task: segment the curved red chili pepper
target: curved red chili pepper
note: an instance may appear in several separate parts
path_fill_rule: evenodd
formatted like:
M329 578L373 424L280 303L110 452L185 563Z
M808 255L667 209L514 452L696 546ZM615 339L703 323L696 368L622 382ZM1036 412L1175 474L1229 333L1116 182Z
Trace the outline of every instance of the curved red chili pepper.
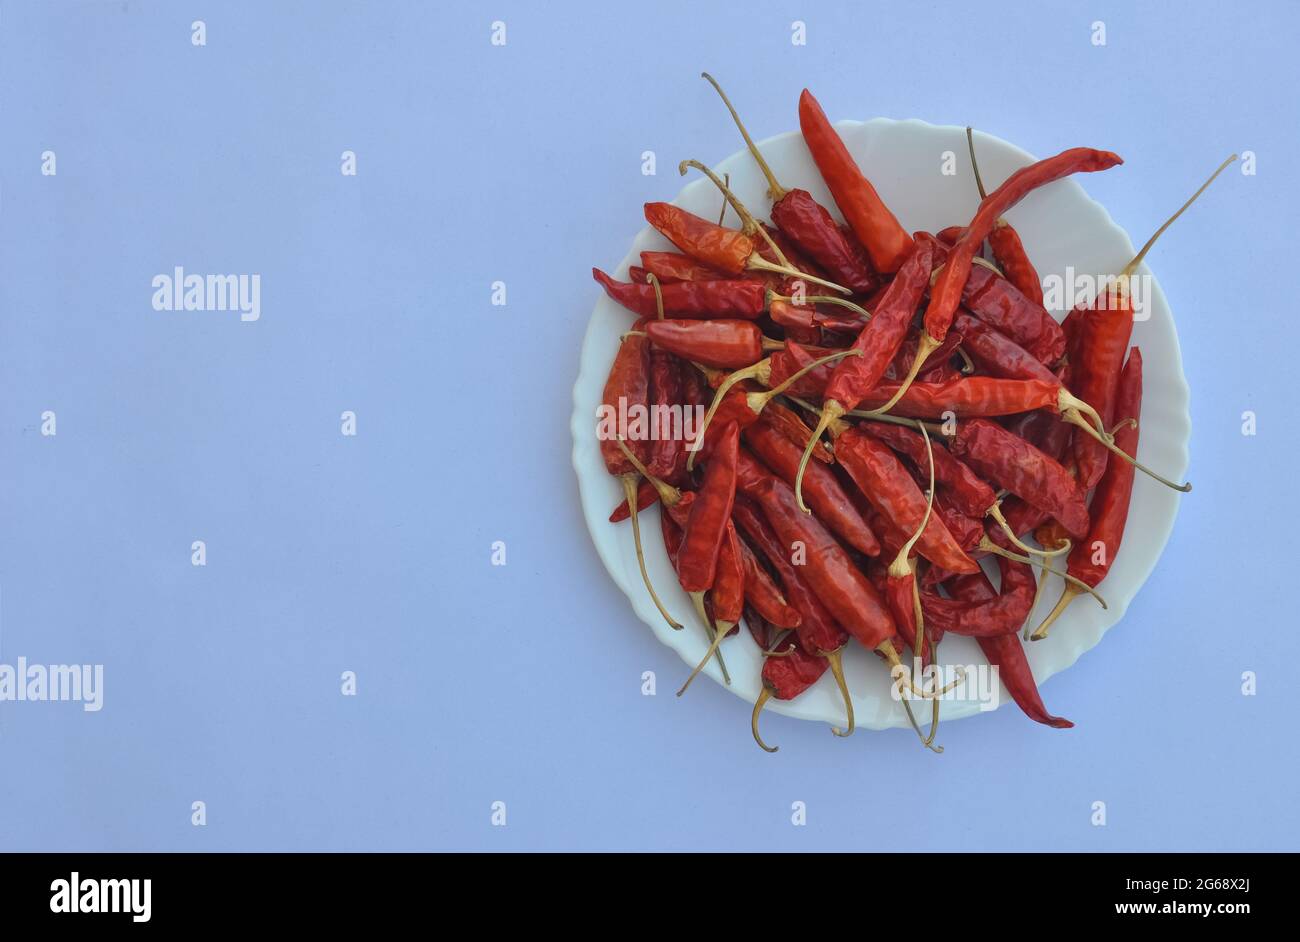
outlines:
M970 517L981 518L996 501L996 491L967 466L942 447L932 446L936 482L950 495L956 508ZM870 433L907 457L918 471L928 470L929 456L924 437L918 432L903 426L882 422L871 422L866 425Z
M715 368L734 369L752 364L763 357L762 331L756 324L745 320L698 320L667 319L647 321L642 328L653 343L678 356Z
M1089 519L1084 493L1075 480L1060 464L1029 443L995 423L979 419L971 419L960 423L951 446L954 455L961 458L986 480L1017 495L1057 519L1073 537L1080 538L1088 533Z
M835 439L836 460L846 471L870 503L900 531L910 534L919 527L926 511L926 499L907 471L887 445L869 433L857 428L848 428ZM933 563L958 572L970 572L979 567L961 548L940 518L932 515L917 544L918 552Z
M990 663L997 668L999 678L1016 703L1031 720L1056 728L1073 728L1073 723L1067 719L1051 715L1046 709L1031 671L1020 638L1015 633L991 637L977 637L977 642ZM997 594L984 572L956 577L948 585L949 593L956 599L967 602L981 602L996 598Z
M810 464L805 475L804 487L808 503L826 526L850 546L868 556L878 556L881 550L879 541L854 507L833 473L821 464ZM761 460L788 484L793 484L803 449L765 421L761 421L744 429L744 441Z
M760 563L744 539L740 539L739 543L745 578L745 601L767 622L780 628L794 628L801 624L801 617L798 611L789 605L780 589ZM733 521L736 513L733 506Z
M899 269L912 246L911 237L884 204L874 188L863 174L817 101L808 90L804 89L799 100L799 115L802 134L811 154L839 209L870 257L876 272L893 273Z
M663 284L679 282L707 282L719 280L726 280L732 276L700 263L689 256L680 253L647 251L639 254L644 271L655 274Z
M712 588L716 574L718 557L736 493L739 431L735 423L729 423L714 450L706 468L702 484L692 505L684 531L678 561L678 577L682 588L688 592L700 592Z
M1074 173L1099 171L1122 163L1122 159L1114 153L1086 148L1073 148L1018 170L984 200L968 226L952 248L947 261L931 291L931 299L925 315L925 331L934 341L941 342L946 334L971 272L972 261L997 220L1032 190Z
M1002 579L1002 592L993 599L979 602L968 602L942 598L928 591L921 595L922 608L927 625L956 634L973 637L989 637L1017 633L1030 613L1036 592L1036 583L1031 566L1003 557L997 557Z
M826 209L819 204L807 190L789 189L771 205L771 218L776 225L835 282L849 288L856 294L865 294L874 289L877 283L866 255L847 238Z
M755 251L755 241L737 230L728 229L671 204L662 202L649 202L644 205L644 214L647 221L683 252L709 266L729 274L738 275L746 269L748 261Z
M953 330L960 332L963 339L963 348L977 368L989 375L1013 379L1035 379L1050 383L1056 380L1055 374L1038 358L985 321L970 314L964 308L958 310L953 321Z
M648 405L650 361L650 344L644 336L629 334L620 344L602 393L602 408L615 414L624 414L637 406L644 408ZM608 472L613 476L638 475L635 467L618 446L616 437L598 437L600 450ZM644 463L648 459L649 443L645 438L625 441L626 446ZM644 323L638 322L637 328L643 327Z
M704 320L723 318L757 319L765 311L767 286L760 280L733 280L666 283L659 286L666 316ZM652 318L657 315L656 295L652 284L618 282L599 269L593 268L593 276L602 286L610 298L643 317Z

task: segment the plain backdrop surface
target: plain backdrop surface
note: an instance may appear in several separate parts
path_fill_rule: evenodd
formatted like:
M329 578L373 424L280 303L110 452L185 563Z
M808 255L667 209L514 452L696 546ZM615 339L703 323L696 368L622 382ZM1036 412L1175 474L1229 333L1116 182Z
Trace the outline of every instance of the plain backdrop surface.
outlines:
M1296 849L1292 499L1296 163L1297 11L1292 4L1008 3L498 4L489 11L432 4L125 3L0 3L0 662L104 664L104 709L91 714L72 703L0 702L0 849L690 849L1141 850ZM1043 689L1049 708L1079 724L1068 732L1036 727L1011 707L944 727L938 758L901 730L836 740L822 727L769 715L764 728L782 752L766 756L749 740L747 707L709 681L674 699L685 666L636 619L596 558L578 508L568 426L579 343L597 293L588 269L616 265L639 227L642 202L676 195L678 159L716 160L738 149L738 137L699 71L719 76L758 137L794 128L799 89L812 87L833 119L884 116L973 125L1041 155L1081 143L1122 152L1125 166L1083 182L1139 243L1228 152L1254 151L1257 174L1230 171L1149 258L1176 316L1192 398L1191 493L1158 570L1104 642ZM262 315L153 311L151 279L179 265L194 273L260 273ZM660 694L641 696L642 672L655 671ZM207 566L191 566L192 541L206 541ZM356 152L358 175L340 174L342 151ZM659 174L641 175L644 150L657 153ZM340 695L343 672L356 672L357 696ZM1258 695L1242 696L1242 672L1256 672ZM807 45L791 45L792 21L806 23ZM41 175L42 152L56 153L57 176ZM496 540L506 543L507 566L489 565ZM489 304L496 280L507 283L507 305ZM506 22L506 46L491 44L493 20ZM205 21L207 46L190 44L196 18ZM491 826L493 802L505 802L507 826ZM57 436L40 434L45 411L57 414ZM190 824L195 801L206 803L207 826ZM1244 411L1257 413L1257 435L1242 435ZM339 433L350 409L359 434Z

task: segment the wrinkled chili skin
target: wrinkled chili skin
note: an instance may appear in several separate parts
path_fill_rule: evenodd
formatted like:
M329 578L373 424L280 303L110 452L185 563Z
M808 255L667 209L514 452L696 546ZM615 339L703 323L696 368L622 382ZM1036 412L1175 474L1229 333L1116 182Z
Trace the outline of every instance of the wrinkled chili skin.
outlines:
M686 282L704 282L729 279L727 274L700 263L689 256L680 253L647 251L640 253L641 267L647 272L655 274L661 283Z
M963 345L963 337L955 330L950 330L942 344L933 351L919 372L917 378L920 382L946 382L953 378L949 361L955 352L957 347ZM888 381L899 381L907 375L917 352L919 337L909 336L904 340L881 378Z
M683 393L679 361L670 353L651 344L650 357L650 401L653 408L666 410L681 402ZM684 461L679 460L685 444L678 435L664 434L662 428L659 435L648 442L649 460L645 463L651 475L675 484L681 481L678 469L684 469ZM667 415L671 413L664 411L659 414Z
M817 359L825 355L825 351L819 349L812 351L807 347L787 339L785 347L772 355L771 364L770 386L774 387L780 385L800 370L810 365ZM795 382L789 389L790 394L802 397L821 398L835 368L834 362L827 362L816 367Z
M899 634L907 645L915 652L916 646L916 621L913 600L913 588L915 584L915 572L910 570L904 575L895 575L887 573L883 581L882 594L888 608L896 623ZM930 659L930 645L927 637L926 650L920 653L923 665L928 664Z
M1129 511L1136 469L1125 460L1110 461L1095 489L1090 507L1092 522L1087 539L1077 544L1069 555L1068 572L1094 588L1104 579L1121 545ZM1134 346L1122 371L1115 399L1115 420L1139 419L1142 393L1142 357L1139 349ZM1136 455L1140 427L1126 424L1115 432L1115 444L1127 454ZM1104 558L1100 563L1096 559L1098 555Z
M981 518L996 501L996 491L972 470L937 443L932 442L929 453L922 434L910 428L885 422L868 422L866 428L869 432L909 459L928 479L929 455L933 453L935 482L947 491L957 509L970 517Z
M602 394L602 406L621 415L620 402L626 403L624 409L629 410L634 406L644 407L649 403L650 345L645 336L629 335L621 342ZM635 468L619 448L615 438L600 438L599 447L608 472L615 477L635 472ZM641 439L627 440L624 445L643 463L647 460L649 442Z
M745 320L701 320L666 319L646 321L642 328L653 343L680 357L715 368L732 370L750 365L762 358L762 331L756 324Z
M858 316L853 314L828 314L809 304L797 305L781 300L773 300L769 306L769 314L774 322L783 328L812 329L831 331L856 335L865 322Z
M982 201L976 214L951 249L946 263L931 291L931 300L925 316L925 331L936 341L943 341L971 273L973 258L980 249L996 221L1032 190L1074 173L1099 171L1122 163L1121 157L1113 153L1085 148L1074 148L1016 171Z
M826 400L838 402L844 409L853 409L877 385L902 343L928 285L931 271L932 245L928 242L919 242L910 252L872 314L872 319L863 326L852 344L852 349L860 351L862 356L846 357L837 362L824 394Z
M758 503L765 517L783 543L789 547L799 540L805 545L806 558L800 574L837 623L866 648L874 649L894 636L896 630L893 620L876 591L842 547L817 519L799 509L792 489L777 478L769 476L745 495Z
M960 418L990 417L1015 414L1045 408L1056 410L1059 399L1060 383L1037 380L1016 380L983 376L969 376L941 383L913 383L890 412L907 417L941 419L948 410ZM881 383L862 399L860 407L864 409L876 408L888 402L898 388L898 383Z
M850 428L838 436L834 445L837 462L842 466L871 504L897 529L909 534L915 532L924 518L927 501L906 469L886 444L869 433L857 428ZM932 514L916 545L918 552L933 563L958 572L970 572L979 567L961 548L940 518Z
M704 591L712 587L716 576L718 557L730 518L736 490L739 437L739 429L730 422L709 458L700 489L694 501L684 530L678 562L679 583L686 592Z
M654 504L658 499L657 489L647 480L643 480L638 486L637 495L637 512L643 511ZM631 513L625 498L610 515L609 522L615 523L630 519Z
M854 507L833 473L823 465L811 462L806 467L803 487L806 502L829 529L851 547L868 556L878 556L881 551L879 541ZM785 482L793 486L803 449L765 422L761 421L744 429L744 440L753 453Z
M809 655L836 650L844 644L847 635L791 560L791 549L785 546L765 518L759 508L744 496L738 496L733 512L735 523L769 562L777 573L790 604L800 616L798 636L801 648Z
M660 202L649 202L644 205L644 214L647 221L684 253L709 266L728 274L737 275L745 270L748 260L755 250L755 243L751 238L736 230L728 229L671 204Z
M709 596L714 619L730 623L734 626L740 619L744 605L746 580L739 538L732 523L728 519L719 551L717 569Z
M1034 380L1050 383L1057 381L1054 373L1038 358L992 326L960 308L953 319L953 330L960 332L963 338L963 348L981 371L989 375L1011 379Z
M744 592L745 600L765 621L779 628L796 628L801 622L801 615L787 603L778 587L756 558L753 551L743 539L738 539L745 582Z
M970 419L959 424L951 446L954 455L964 460L975 472L995 486L1008 490L1058 520L1072 537L1081 538L1088 533L1089 519L1084 493L1075 480L1060 464L1029 443L998 425L981 419Z
M941 631L972 637L989 637L1017 633L1029 615L1036 591L1032 566L1002 557L997 558L1002 580L1002 593L990 600L974 603L942 598L930 592L921 593L922 608L927 627L932 625Z
M1093 406L1109 431L1115 420L1114 409L1115 393L1132 332L1133 311L1128 293L1103 292L1096 303L1079 317L1073 342L1075 354L1071 358L1072 392L1079 398ZM1110 456L1109 451L1092 437L1084 434L1075 434L1073 452L1081 484L1086 489L1095 486L1105 472Z
M775 401L769 401L762 414L761 421L774 428L799 447L801 451L805 448L813 432L795 412ZM826 464L833 463L834 459L824 447L815 447L810 455L813 459Z
M1023 646L1016 633L975 638L990 664L998 668L999 679L1025 715L1036 722L1056 728L1073 728L1073 723L1067 719L1051 715L1046 709L1027 661ZM953 598L966 602L976 603L995 599L997 594L985 573L957 576L948 583L948 589Z
M1039 306L1043 306L1044 298L1040 277L1028 256L1018 232L1004 219L998 219L988 237L989 245L995 260L1009 281L1026 297Z
M773 221L789 238L825 272L829 279L848 288L856 294L866 294L875 288L876 281L869 267L863 263L863 256L856 252L827 210L815 201L807 190L791 189L772 206L770 214Z
M887 274L897 272L912 246L912 239L885 205L872 185L859 168L817 101L808 90L804 88L799 101L799 115L802 134L814 161L844 218L866 250L876 271Z
M754 320L763 314L766 304L766 285L759 280L731 280L664 283L660 288L666 316L699 320L707 320L724 318ZM593 276L610 298L642 317L652 318L657 316L656 296L653 285L642 283L619 282L600 270L593 267Z
M830 666L826 658L805 652L802 648L796 647L785 656L765 658L762 670L762 680L765 686L772 690L774 698L781 700L792 700L815 684Z
M1019 291L1011 282L982 266L973 266L962 296L963 302L977 317L1005 334L1030 352L1044 364L1057 362L1064 352L1066 343L1062 329L1041 304L1033 302Z

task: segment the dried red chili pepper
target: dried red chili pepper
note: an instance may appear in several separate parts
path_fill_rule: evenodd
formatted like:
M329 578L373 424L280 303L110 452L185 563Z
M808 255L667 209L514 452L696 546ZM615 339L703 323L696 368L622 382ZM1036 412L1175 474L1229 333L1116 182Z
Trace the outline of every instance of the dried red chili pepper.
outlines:
M815 163L837 206L867 252L876 271L887 274L898 271L912 247L912 241L907 232L884 204L874 188L863 174L817 101L808 90L804 89L799 100L799 115L802 134Z
M963 339L963 347L980 370L989 375L1013 379L1034 379L1053 383L1055 376L1042 360L1035 356L985 321L970 314L964 308L958 310L953 321L953 330L960 332Z
M804 423L798 414L777 402L769 402L763 413L763 421L779 431L798 446L802 450L806 445L812 433L811 427ZM814 449L814 458L825 464L832 464L834 459L825 447Z
M718 83L706 72L702 76L711 83L723 101L768 183L768 194L772 200L771 217L778 227L804 252L826 272L829 278L860 294L872 291L876 282L864 253L858 251L835 222L828 211L814 200L809 191L782 187L750 136L727 96Z
M702 264L689 256L680 253L668 252L645 251L640 253L641 265L646 272L655 274L664 284L678 282L708 282L728 279L732 277L718 270ZM633 281L644 280L634 278Z
M953 454L962 459L986 480L1017 495L1057 519L1075 538L1087 535L1089 522L1084 492L1060 464L1029 443L993 422L975 418L960 423L951 445Z
M832 426L837 460L872 505L898 529L905 533L913 532L926 514L927 501L911 477L888 446L864 430L847 426L838 421ZM918 551L931 562L957 572L970 572L979 567L959 546L940 518L931 516L918 542Z
M925 313L924 332L913 369L914 373L945 337L970 276L973 260L996 221L1032 190L1076 172L1092 172L1106 169L1123 162L1116 154L1085 148L1074 148L1027 166L1015 172L984 200L970 223L953 246L931 289L930 302Z
M712 367L733 369L751 364L763 356L764 339L761 329L751 321L726 319L702 320L664 319L647 321L643 326L644 332L653 343L678 356Z
M1016 634L1029 615L1033 604L1037 586L1032 567L1026 564L999 556L998 563L1002 580L1002 592L993 599L979 602L968 602L942 598L928 591L921 594L921 606L928 624L932 624L946 632L973 637L987 637Z
M1068 573L1094 588L1103 580L1120 548L1129 511L1136 469L1124 462L1111 462L1096 487L1090 509L1092 520L1087 538L1075 546L1068 559ZM1134 346L1122 371L1115 401L1115 415L1122 421L1115 433L1115 444L1129 454L1137 454L1142 390L1142 358L1139 348ZM1067 584L1058 603L1030 639L1039 641L1046 636L1051 626L1081 590L1076 586Z
M989 637L977 637L976 640L989 662L997 669L999 678L1016 703L1031 720L1056 728L1073 728L1074 724L1067 719L1050 715L1043 703L1019 637L1013 633ZM998 594L983 571L979 573L959 576L948 582L948 589L953 598L964 602L977 603L994 599Z
M924 292L931 270L932 246L928 243L916 243L874 311L872 318L854 340L852 349L862 352L860 357L844 359L837 365L825 389L823 407L813 436L818 439L830 425L859 404L876 386L902 342ZM800 507L809 512L802 498L801 484L808 457L807 452L801 461L795 491Z
M1018 233L1005 219L1000 217L995 223L987 239L994 258L1010 282L1024 295L1041 307L1044 301L1041 281L1025 250ZM975 154L972 129L967 126L966 131L968 146L974 175L981 200L987 198Z
M933 459L935 480L950 494L957 509L968 516L981 518L997 500L995 490L967 466L943 448L934 448L929 445L928 435L894 423L872 422L865 427L871 434L905 456L919 469L924 469L929 460Z
M602 407L617 412L639 406L644 409L648 402L649 366L649 345L643 337L629 335L620 345L602 393ZM626 500L633 506L636 502L638 474L633 458L639 461L647 452L647 442L640 440L627 445L618 438L598 437L600 450L608 472L619 479L623 487ZM636 553L643 581L654 603L669 625L675 629L682 628L666 610L654 589L645 565L638 515L634 509L631 514Z
M825 672L829 664L827 658L809 654L796 646L787 656L765 658L762 670L762 691L755 703L751 719L751 728L754 740L765 752L776 753L780 747L766 745L758 732L758 718L764 706L769 699L789 700L793 699L814 685Z
M672 354L652 344L650 351L649 401L652 408L666 415L673 406L681 403L682 393L681 364ZM674 483L680 483L685 466L685 444L680 436L660 434L648 443L648 459L645 464L652 475Z
M665 313L674 317L707 320L718 318L740 318L751 320L759 318L765 312L767 287L762 281L733 279L734 280L677 282L663 284L660 291ZM654 287L649 284L618 282L599 269L593 268L593 276L602 286L610 298L642 317L655 317L658 311Z
M798 611L789 605L779 588L759 562L748 544L742 539L739 543L745 580L745 602L750 605L768 622L780 628L796 628L802 621Z
M849 546L868 556L878 556L881 551L879 541L854 507L833 472L818 463L809 466L806 480L808 500L820 520ZM799 464L801 448L767 422L761 421L746 428L744 432L745 442L761 460L788 484L792 484Z

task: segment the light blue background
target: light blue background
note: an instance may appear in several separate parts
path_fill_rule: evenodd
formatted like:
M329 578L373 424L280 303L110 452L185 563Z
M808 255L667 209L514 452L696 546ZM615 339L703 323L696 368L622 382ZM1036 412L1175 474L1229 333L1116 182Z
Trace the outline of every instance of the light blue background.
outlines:
M74 704L0 703L0 849L249 849L1296 849L1295 683L1294 396L1297 14L1293 4L963 3L524 4L152 3L0 3L0 660L105 664L105 709L90 715ZM679 702L668 691L684 666L637 621L597 560L578 509L567 428L580 339L596 295L588 268L618 264L649 200L675 195L677 158L720 159L739 145L700 69L719 75L761 137L795 127L798 90L812 86L833 118L908 117L975 126L1042 155L1078 143L1120 150L1124 169L1088 178L1086 188L1140 241L1226 152L1254 150L1259 175L1228 174L1150 258L1177 316L1193 401L1192 493L1161 564L1116 631L1043 694L1077 729L1048 731L1010 709L946 726L937 758L900 730L837 741L818 725L767 716L775 757L752 745L745 704L708 682ZM172 270L261 273L263 317L152 311L150 278ZM642 671L658 672L660 696L640 696ZM660 176L640 175L644 149L660 154ZM508 307L489 305L489 284L508 282ZM491 20L508 22L508 46L489 44ZM190 566L192 540L208 542L207 568ZM341 411L358 413L358 437L340 436ZM508 566L489 566L491 541L507 542ZM358 153L359 176L339 174L342 150ZM342 671L357 671L359 696L340 696ZM45 409L58 412L57 438L38 434ZM1258 672L1259 696L1240 695L1242 671ZM508 802L508 827L489 826L495 800ZM58 176L39 174L43 150L58 152ZM207 802L208 826L190 826L192 801ZM1241 436L1245 409L1259 412L1259 435ZM808 46L791 46L793 19L807 22ZM207 21L207 47L189 43L195 18ZM1108 826L1089 825L1095 800L1107 802ZM790 825L794 800L807 802L807 826ZM1090 44L1092 21L1106 22L1108 45Z

